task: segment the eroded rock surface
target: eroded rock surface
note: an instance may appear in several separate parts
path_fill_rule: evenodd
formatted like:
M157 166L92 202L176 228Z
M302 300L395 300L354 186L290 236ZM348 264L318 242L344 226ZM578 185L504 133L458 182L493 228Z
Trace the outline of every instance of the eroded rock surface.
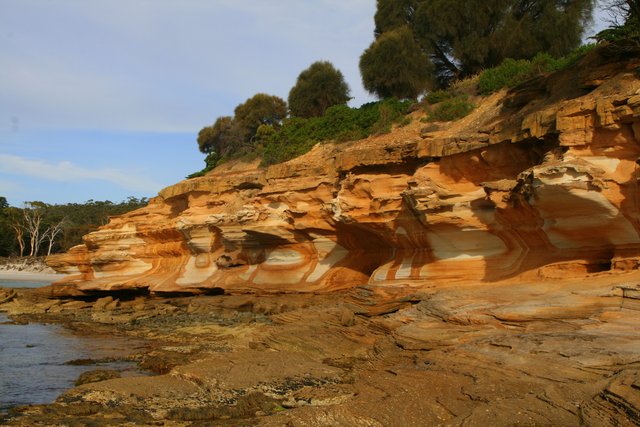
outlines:
M596 273L586 279L512 284L484 284L417 290L412 294L387 292L390 288L364 286L324 295L300 294L194 296L164 299L147 297L123 300L113 310L104 311L102 301L67 301L54 305L21 291L0 308L19 321L42 320L62 322L77 330L124 334L147 341L148 349L134 357L144 369L152 369L158 376L100 378L66 392L52 404L19 407L0 417L0 424L18 426L53 425L280 426L514 426L631 426L640 424L640 349L637 332L640 326L640 271L617 275ZM379 297L385 304L370 304Z
M147 207L114 219L66 254L49 258L49 265L71 276L31 300L16 292L0 294L0 308L19 320L59 318L79 328L113 329L154 342L156 347L140 356L140 365L159 374L153 377L119 378L81 385L49 405L20 408L3 418L11 425L67 424L208 425L317 426L497 425L628 426L640 424L640 340L640 238L638 176L640 149L640 55L602 48L574 68L477 101L477 110L461 121L425 126L417 120L388 134L346 144L321 144L299 159L262 169L256 164L227 163L201 178L187 180L163 190Z
M462 120L421 130L423 126L416 118L411 125L387 134L352 143L317 145L308 155L261 170L256 163L223 165L206 176L188 180L165 189L147 207L112 219L109 224L85 237L85 244L48 260L51 267L70 276L53 289L59 295L138 289L159 292L199 292L213 289L235 291L332 291L363 285L421 287L457 283L492 282L508 279L579 277L596 271L623 271L636 268L640 262L638 163L640 155L640 82L637 75L638 58L616 62L602 52L585 58L583 66L528 83L523 87L479 100L476 111Z

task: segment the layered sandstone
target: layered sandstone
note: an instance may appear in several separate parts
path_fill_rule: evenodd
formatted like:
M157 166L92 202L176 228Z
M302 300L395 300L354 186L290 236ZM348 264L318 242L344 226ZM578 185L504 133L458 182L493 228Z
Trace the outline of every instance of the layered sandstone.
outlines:
M425 126L415 116L412 123L389 134L343 144L320 143L308 154L283 164L260 169L258 162L225 164L203 177L187 180L162 190L145 208L112 219L109 224L86 236L83 245L48 260L53 269L71 275L53 287L57 295L139 289L159 293L224 291L297 292L333 291L365 284L376 287L423 288L511 280L578 277L605 271L612 273L636 269L640 263L640 236L638 183L640 148L640 60L604 49L587 57L576 67L476 101L478 108L461 121Z
M12 290L0 297L0 309L19 321L59 321L81 331L103 331L147 339L151 345L138 356L143 365L161 375L113 379L80 385L50 404L20 408L0 420L14 426L85 424L319 426L494 425L631 426L640 423L640 388L638 332L640 325L640 244L637 161L640 154L640 55L604 47L571 70L531 81L512 91L477 100L475 113L458 122L424 125L416 113L413 123L387 134L348 144L320 144L303 157L262 170L255 164L226 164L202 178L187 180L164 190L146 208L115 218L69 253L51 258L48 263L71 276L53 287L56 295L82 295L80 300ZM164 295L213 292L219 295L176 295L172 298L131 294L135 289Z

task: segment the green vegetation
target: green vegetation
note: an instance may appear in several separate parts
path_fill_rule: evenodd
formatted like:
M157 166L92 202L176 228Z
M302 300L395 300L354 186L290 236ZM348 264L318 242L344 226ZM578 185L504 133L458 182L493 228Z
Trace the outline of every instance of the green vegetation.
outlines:
M189 177L202 176L225 160L237 157L261 156L265 165L281 162L305 153L317 142L354 140L389 131L392 125L407 126L412 120L406 115L409 103L397 100L412 100L426 92L423 102L428 116L422 121L450 121L464 117L474 110L473 95L487 95L503 88L511 88L539 75L565 69L595 46L578 47L585 27L591 17L596 0L377 0L374 41L360 56L360 70L365 88L385 101L363 105L359 108L348 108L349 89L342 75L330 62L317 61L300 74L288 97L288 106L279 98L262 94L257 95L235 109L235 116L219 117L214 124L201 130L197 140L200 150L207 154L206 167ZM611 40L621 37L639 37L640 0L603 0L614 18L614 27L597 35L597 40Z
M287 105L285 101L275 96L260 93L255 95L236 107L234 111L234 117L226 116L217 118L213 125L207 126L200 130L197 139L199 150L208 155L205 159L205 168L186 177L188 178L202 176L222 162L229 159L257 152L255 146L259 143L258 130L266 126L275 129L279 128L283 120L287 115Z
M483 95L487 95L503 88L512 88L523 82L541 74L562 70L573 64L596 46L592 44L578 48L561 58L555 58L545 53L540 53L530 60L518 60L507 58L499 66L487 69L476 77L458 81L445 90L437 90L429 92L422 101L428 105L435 105L435 108L427 109L428 115L426 121L450 121L459 119L471 113L475 107L468 99L468 93L476 91Z
M336 105L346 105L350 98L349 95L350 90L344 79L342 73L333 66L330 62L324 61L319 61L314 63L300 74L295 85L291 90L288 97L288 101L291 115L295 117L301 117L305 118L322 116L329 107Z
M635 40L636 44L640 43L640 0L602 0L603 5L609 11L611 18L610 20L611 26L597 34L595 38L598 41L607 41L611 42L621 40Z
M557 71L564 69L571 65L584 56L587 52L595 47L595 45L585 45L573 51L564 57L557 59L548 54L540 53L530 60L516 60L509 58L503 61L499 66L486 70L480 74L478 84L478 92L486 95L506 87L511 88L539 74Z
M255 155L278 133L288 113L287 104L283 99L275 96L259 93L236 107L233 116L225 116L217 118L213 125L204 127L198 134L197 142L200 151L207 154L205 161L205 168L188 176L190 178L202 176L223 162L230 159ZM349 99L349 89L341 72L334 68L331 63L324 61L317 61L301 73L289 96L292 116L302 118L320 117L332 106L345 104Z
M316 143L324 141L338 142L361 139L371 135L390 131L392 125L405 126L412 121L406 115L411 102L389 98L380 102L366 104L359 108L351 108L342 104L328 107L322 116L292 117L279 121L281 113L271 120L255 119L251 128L251 139L243 144L237 115L241 109L236 108L236 117L220 117L213 126L205 128L200 132L198 142L201 147L203 139L209 141L205 146L211 147L205 160L206 166L202 171L191 174L189 178L202 176L226 159L250 155L263 157L262 165L269 165L285 161L308 152ZM578 48L561 58L555 58L546 53L540 53L530 60L508 58L496 67L490 68L476 75L455 82L447 88L430 91L425 96L423 102L434 107L425 109L429 115L422 121L452 121L467 116L476 107L469 97L478 93L486 95L505 87L510 88L541 74L564 69L574 63L596 46L588 45ZM258 114L259 119L266 114ZM255 105L248 102L242 105ZM254 123L260 123L256 128Z
M243 142L250 144L259 126L263 125L278 126L287 115L287 105L285 101L278 97L259 93L250 98L244 103L237 106L234 111L234 119L242 133Z
M580 44L581 38L585 25L590 19L595 1L587 0L378 0L375 18L375 40L362 56L360 65L365 88L381 97L394 96L401 98L413 98L423 90L430 87L446 87L454 81L476 74L484 69L497 66L507 58L528 59L542 51L557 57L564 55Z
M205 159L205 168L197 172L191 174L186 177L188 179L204 176L207 173L212 170L221 163L219 155L214 151L208 153Z
M197 141L200 151L204 153L215 151L219 156L231 151L234 145L242 141L242 137L240 129L232 116L224 116L216 119L215 123L211 126L204 127L198 134Z
M0 256L6 256L11 255L14 244L14 238L13 233L10 222L10 218L8 209L9 205L6 198L0 196Z
M430 76L433 70L428 58L422 51L416 42L410 28L406 25L384 33L362 54L359 65L363 83L365 89L381 98L395 97L402 99L415 99L430 86Z
M474 110L475 105L469 101L467 96L463 95L458 95L460 96L451 97L439 103L433 110L428 113L427 121L433 122L434 121L451 121L459 119L468 115Z
M0 197L0 256L34 256L66 251L76 245L82 243L82 236L107 223L110 216L119 215L145 206L148 202L146 198L138 199L130 196L126 201L118 203L90 200L84 203L56 204L52 205L36 201L27 203L23 208L10 207L4 197Z
M489 94L505 87L513 87L533 76L533 67L530 60L515 60L508 57L500 66L486 70L479 76L478 89L481 94Z
M285 121L281 129L274 133L267 142L262 153L264 166L285 161L308 152L316 143L324 141L333 141L340 142L365 138L370 135L389 132L393 124L403 120L409 106L409 102L401 102L395 99L389 99L381 102L366 104L359 108L350 108L344 105L338 105L329 108L324 116L305 119L301 118L292 118Z
M425 102L430 105L436 104L444 101L450 99L455 96L452 90L443 90L441 89L429 92L428 92L424 99Z
M207 126L200 131L197 140L200 151L204 153L215 152L220 160L232 154L251 151L254 147L253 137L260 126L264 124L277 127L286 116L287 108L285 101L275 96L259 93L236 107L234 117L226 116L218 118L212 126Z

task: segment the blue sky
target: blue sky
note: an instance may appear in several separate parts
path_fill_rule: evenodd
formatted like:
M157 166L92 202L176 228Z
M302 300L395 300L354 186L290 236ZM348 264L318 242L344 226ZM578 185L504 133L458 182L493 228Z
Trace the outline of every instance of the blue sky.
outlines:
M26 201L40 200L49 203L80 202L90 199L119 201L131 196L148 198L203 166L203 156L197 151L196 132L219 116L232 114L234 107L260 91L286 98L299 73L316 60L329 60L342 71L351 88L352 106L373 100L361 86L358 65L359 56L373 39L375 0L47 0L0 0L0 194L16 207Z

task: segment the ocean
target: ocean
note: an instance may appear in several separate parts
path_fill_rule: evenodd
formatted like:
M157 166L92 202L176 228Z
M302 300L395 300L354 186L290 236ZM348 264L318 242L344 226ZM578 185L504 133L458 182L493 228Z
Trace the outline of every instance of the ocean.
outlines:
M0 313L0 413L16 405L50 403L66 390L72 387L79 376L84 372L97 369L115 369L121 371L123 375L143 375L134 362L122 361L99 363L91 363L87 365L74 365L67 362L84 359L99 360L118 358L129 354L143 346L141 342L118 336L94 336L76 335L59 325L31 323L27 324L14 324L4 313ZM48 282L30 282L1 280L0 287L36 287L48 285Z

